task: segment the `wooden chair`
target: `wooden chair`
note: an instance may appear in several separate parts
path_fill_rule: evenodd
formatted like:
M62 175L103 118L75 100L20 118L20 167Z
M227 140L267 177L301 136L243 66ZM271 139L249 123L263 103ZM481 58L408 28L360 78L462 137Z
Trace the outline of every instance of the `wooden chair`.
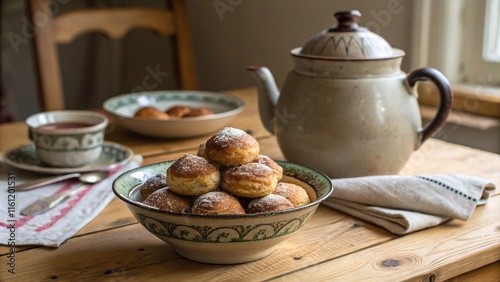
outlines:
M160 36L173 36L174 47L177 58L177 64L180 89L197 89L197 82L191 38L191 33L188 21L186 4L184 0L170 0L169 9L159 9L143 7L80 9L56 15L51 14L50 1L46 0L27 0L28 11L33 23L37 20L36 16L44 15L47 19L46 23L37 27L34 38L36 59L41 95L42 107L44 111L55 110L63 110L65 106L60 67L57 48L58 44L71 43L77 36L90 32L100 32L112 39L119 39L125 36L130 29L143 29L152 30Z

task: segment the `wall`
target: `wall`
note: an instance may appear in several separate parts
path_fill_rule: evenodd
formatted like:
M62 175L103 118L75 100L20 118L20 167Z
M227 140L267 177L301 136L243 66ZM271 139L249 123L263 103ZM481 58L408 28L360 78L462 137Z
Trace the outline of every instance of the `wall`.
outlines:
M201 90L219 91L251 86L255 84L245 69L250 65L266 65L272 70L279 86L292 66L289 50L301 45L311 36L335 23L333 15L336 11L344 9L359 9L362 13L361 25L366 25L387 39L392 46L408 51L412 50L410 40L411 4L410 0L379 0L373 1L345 0L188 0ZM69 108L99 107L107 97L133 91L142 86L142 78L155 67L168 74L153 90L175 88L175 75L172 62L168 60L169 51L168 40L161 39L159 43L154 35L143 31L134 31L122 42L113 42L97 34L86 36L60 48L62 58L61 65ZM39 111L38 99L32 49L32 34L26 33L28 25L22 1L2 1L2 57L3 77L8 97L8 106L19 121L30 115ZM76 6L129 5L145 1L131 0L102 1L72 1L54 7L59 11L70 10ZM161 6L162 1L150 0L148 5ZM13 34L21 36L23 40L12 43ZM402 69L407 70L409 60L404 60ZM57 1L54 3L65 3L68 1Z
M212 90L221 90L253 85L253 82L245 70L248 65L261 65L269 67L273 73L278 84L281 85L287 73L293 66L289 53L291 49L301 46L312 36L336 23L333 15L336 11L356 9L362 13L360 25L368 27L382 36L393 46L407 51L411 50L411 1L388 0L367 1L355 0L315 0L311 1L301 0L246 0L193 0L189 2L193 24L194 37L199 66L200 80L203 87ZM406 71L409 63L407 59L402 64ZM399 10L395 15L388 10Z

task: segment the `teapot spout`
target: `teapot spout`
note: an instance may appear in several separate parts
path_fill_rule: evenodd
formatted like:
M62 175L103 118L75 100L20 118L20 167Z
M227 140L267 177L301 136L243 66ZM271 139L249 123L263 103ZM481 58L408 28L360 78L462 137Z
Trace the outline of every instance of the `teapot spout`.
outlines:
M250 66L246 69L251 72L256 81L258 90L258 100L259 112L261 120L265 127L270 133L274 134L274 123L273 123L275 107L277 103L279 96L279 91L276 84L273 76L270 71L267 67L257 66Z

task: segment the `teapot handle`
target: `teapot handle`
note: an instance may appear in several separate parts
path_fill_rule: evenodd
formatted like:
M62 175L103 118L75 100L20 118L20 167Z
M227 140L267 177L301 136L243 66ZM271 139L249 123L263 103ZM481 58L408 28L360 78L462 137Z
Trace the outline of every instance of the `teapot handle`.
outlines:
M442 73L435 69L431 68L420 68L411 72L407 77L407 82L410 87L414 87L417 82L429 80L433 82L437 88L440 96L440 101L438 109L433 119L425 126L421 132L421 137L420 144L421 144L436 133L444 124L448 116L451 111L453 98L451 88L448 80Z

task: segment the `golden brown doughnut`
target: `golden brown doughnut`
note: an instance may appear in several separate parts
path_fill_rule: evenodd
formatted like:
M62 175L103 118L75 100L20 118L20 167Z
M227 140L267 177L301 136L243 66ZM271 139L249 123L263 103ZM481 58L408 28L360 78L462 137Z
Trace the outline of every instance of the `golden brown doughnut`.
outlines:
M221 191L213 191L204 194L198 197L194 202L192 208L192 213L211 214L245 214L246 212L237 198L225 192Z
M191 208L191 198L177 194L173 192L167 187L165 187L155 191L144 200L142 203L157 208L164 211L175 212L190 212Z
M158 174L150 178L141 185L140 190L141 196L145 199L152 193L158 189L166 187L166 176L163 174Z
M176 105L171 107L165 112L168 114L168 115L174 118L181 118L185 116L191 112L191 110L189 107L180 105Z
M279 182L273 194L280 195L286 198L296 207L304 205L310 203L310 199L305 189L297 185L291 183Z
M269 167L273 170L276 175L278 181L280 181L282 179L283 173L283 168L277 163L269 157L265 155L258 155L256 159L252 161L254 162L263 164Z
M235 166L252 162L259 154L259 144L256 139L242 130L230 127L226 127L221 130L209 138L206 142L206 146L205 151L208 158L218 164L229 166Z
M295 207L289 200L282 196L274 194L271 194L266 196L254 199L249 203L247 210L248 213L258 213L276 211L284 210L289 209Z
M202 157L190 154L186 154L177 160L167 169L166 182L172 191L182 195L190 196L194 196L203 194L217 189L221 178L218 168L215 164Z
M169 119L169 115L167 113L163 112L156 108L151 106L147 106L149 107L144 107L135 112L134 117L143 118L148 118L165 119Z
M201 157L207 158L205 149L206 147L206 143L204 142L202 142L199 146L198 148L197 155Z
M232 167L225 171L222 177L221 186L223 190L236 196L253 198L260 197L270 194L275 190L278 181L272 169L260 163L249 163L243 165Z
M204 116L211 115L215 114L210 110L205 108L191 108L189 112L189 113L186 114L185 117L193 117Z

